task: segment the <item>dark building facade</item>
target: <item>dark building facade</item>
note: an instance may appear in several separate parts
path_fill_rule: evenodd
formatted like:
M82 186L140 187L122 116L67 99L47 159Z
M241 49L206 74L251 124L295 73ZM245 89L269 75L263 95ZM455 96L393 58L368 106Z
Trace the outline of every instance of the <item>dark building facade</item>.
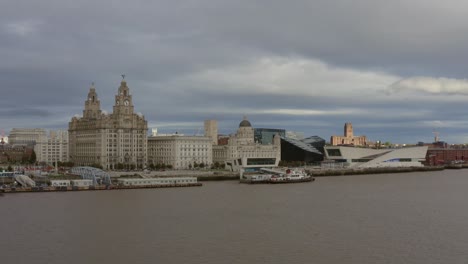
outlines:
M313 136L301 140L293 139L285 137L281 137L281 160L290 162L291 161L298 161L302 162L309 163L319 162L323 160L324 155L323 153L325 144L325 140L317 136Z
M273 137L277 134L282 137L286 137L285 136L286 133L284 129L280 129L262 128L255 128L254 131L254 141L264 145L273 144Z

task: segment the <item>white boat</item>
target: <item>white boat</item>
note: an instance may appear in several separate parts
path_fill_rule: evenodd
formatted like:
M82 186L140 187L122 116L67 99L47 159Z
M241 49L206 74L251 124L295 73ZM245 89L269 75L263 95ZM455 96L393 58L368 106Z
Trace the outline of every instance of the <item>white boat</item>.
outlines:
M261 168L260 171L256 172L245 173L242 178L240 182L251 183L286 183L307 182L315 180L313 177L307 174L304 170L298 169L288 169L284 170L274 169Z
M304 170L296 169L286 169L284 173L280 173L272 176L270 180L270 183L290 183L303 182L307 182L315 180L312 176L308 175Z

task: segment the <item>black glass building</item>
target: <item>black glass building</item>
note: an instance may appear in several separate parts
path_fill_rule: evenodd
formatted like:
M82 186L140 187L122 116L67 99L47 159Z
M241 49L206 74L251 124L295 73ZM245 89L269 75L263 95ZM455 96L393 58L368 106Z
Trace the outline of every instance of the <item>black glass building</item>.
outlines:
M281 161L299 161L303 162L308 163L318 162L323 160L324 155L323 153L325 144L325 140L317 136L313 136L300 140L284 137L281 137Z
M254 131L254 141L264 145L273 144L273 139L274 135L279 134L279 136L284 137L285 137L285 130L283 129L260 128L259 128L255 128Z

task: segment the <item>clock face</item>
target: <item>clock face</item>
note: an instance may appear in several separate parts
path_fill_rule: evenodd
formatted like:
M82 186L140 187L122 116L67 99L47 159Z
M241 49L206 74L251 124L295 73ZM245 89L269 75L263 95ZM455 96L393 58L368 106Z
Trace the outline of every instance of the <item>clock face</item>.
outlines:
M116 105L119 105L120 103L121 102L117 100L116 103Z
M125 100L124 103L125 106L128 106L129 105L129 101L127 100Z

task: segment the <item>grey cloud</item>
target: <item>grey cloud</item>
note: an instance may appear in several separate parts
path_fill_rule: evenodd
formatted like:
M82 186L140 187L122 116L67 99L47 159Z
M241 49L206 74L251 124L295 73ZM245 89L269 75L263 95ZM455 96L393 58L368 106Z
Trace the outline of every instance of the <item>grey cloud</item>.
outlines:
M33 1L2 1L0 13L0 78L2 85L0 105L8 107L2 118L4 128L29 125L66 128L68 119L75 114L80 114L90 83L94 81L104 110L110 111L122 72L126 73L134 98L136 111L143 113L152 124L165 123L165 129L173 130L169 123L190 125L208 118L219 118L221 130L234 132L244 109L257 109L257 114L246 113L254 124L298 130L328 138L332 134L341 133L343 122L352 121L357 130L374 138L414 142L424 138L426 126L417 122L427 120L453 120L446 133L454 132L453 140L462 140L466 124L457 122L467 118L463 113L463 98L450 97L446 94L463 94L463 90L452 89L450 84L443 84L431 97L425 96L430 86L399 81L398 87L409 87L416 95L408 96L394 84L390 95L384 95L385 88L400 79L410 80L412 76L442 77L462 80L466 77L467 37L468 26L465 22L468 12L468 4L457 1L373 1L369 0L337 1L226 1L207 0L197 1L67 1L59 0ZM289 58L324 63L328 67L330 79L325 80L309 66L301 77L291 75L283 80L279 88L290 93L279 93L264 88L276 82L265 82L266 78L280 76L276 71L264 71L261 78L252 71L256 68L243 67L261 58ZM337 109L359 109L370 114L357 114L322 116L262 114L260 110L273 109L315 109L326 111ZM234 72L240 83L232 83L217 72L208 79L200 79L200 74L213 69L226 73ZM360 71L377 76L363 81ZM35 110L31 115L23 108ZM378 128L384 122L390 126ZM308 80L308 74L317 77ZM351 75L338 75L344 71ZM441 79L428 79L436 83ZM336 88L339 81L345 84Z
M451 94L468 95L468 81L465 79L437 78L427 77L413 77L411 78L403 79L389 86L388 92L393 92L397 93L402 92L424 92L432 94Z

